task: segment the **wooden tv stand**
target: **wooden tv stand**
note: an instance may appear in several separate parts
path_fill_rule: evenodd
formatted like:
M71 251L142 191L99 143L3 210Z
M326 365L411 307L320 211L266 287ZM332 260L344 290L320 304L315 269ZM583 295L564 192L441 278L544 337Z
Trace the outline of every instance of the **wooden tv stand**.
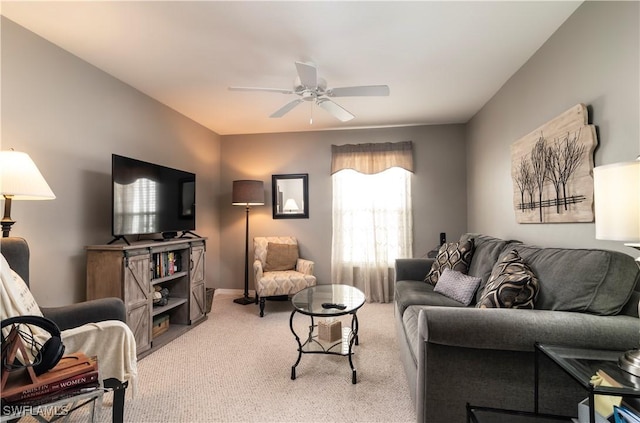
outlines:
M124 301L126 309L126 322L134 334L137 345L138 358L142 358L181 335L206 318L205 258L206 238L178 238L166 241L143 241L117 245L99 245L87 246L87 300L109 297L118 297ZM154 305L153 298L156 287L165 288L169 291L168 302L164 305ZM169 324L168 329L153 338L153 320L160 321L169 316Z

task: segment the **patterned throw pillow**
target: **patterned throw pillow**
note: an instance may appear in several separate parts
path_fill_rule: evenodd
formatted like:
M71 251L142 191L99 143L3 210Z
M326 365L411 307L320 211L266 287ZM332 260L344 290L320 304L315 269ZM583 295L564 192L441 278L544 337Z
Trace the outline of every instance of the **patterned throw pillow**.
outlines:
M434 291L442 294L447 297L455 300L467 306L470 304L481 281L482 278L470 276L449 268L445 268L440 276Z
M266 260L264 271L283 271L295 269L299 255L298 254L298 246L295 244L281 244L268 242Z
M472 257L474 246L473 239L466 239L468 240L458 242L448 243L442 245L429 272L426 276L424 280L432 285L436 285L443 270L447 268L455 270L465 274L467 273Z
M491 275L477 304L476 307L481 308L518 308L533 309L535 300L539 290L539 286L538 279L530 268L519 255L516 250L511 250L493 268Z

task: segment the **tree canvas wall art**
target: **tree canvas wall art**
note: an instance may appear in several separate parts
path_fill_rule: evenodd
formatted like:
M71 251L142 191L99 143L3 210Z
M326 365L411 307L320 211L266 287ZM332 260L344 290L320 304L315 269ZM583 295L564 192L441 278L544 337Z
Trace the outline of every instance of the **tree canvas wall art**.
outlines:
M525 223L593 222L593 158L597 142L595 126L588 124L588 113L585 104L578 104L515 142L511 146L511 171L513 183L513 203L517 223Z

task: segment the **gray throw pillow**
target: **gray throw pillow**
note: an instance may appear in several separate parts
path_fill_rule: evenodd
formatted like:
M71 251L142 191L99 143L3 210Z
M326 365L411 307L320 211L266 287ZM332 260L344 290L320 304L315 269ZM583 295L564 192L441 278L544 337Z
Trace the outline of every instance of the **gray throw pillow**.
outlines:
M470 304L481 281L482 278L470 276L449 268L445 268L440 276L437 284L434 289L434 291L459 302L467 306Z
M516 308L533 309L535 300L539 290L539 285L538 280L533 272L520 256L516 250L511 250L503 256L499 262L494 266L490 278L485 287L480 299L476 305L479 308Z
M472 256L474 247L474 242L472 238L458 242L446 243L441 246L433 264L429 272L426 276L424 280L432 285L436 285L443 270L446 268L452 269L460 272L466 274L468 271Z

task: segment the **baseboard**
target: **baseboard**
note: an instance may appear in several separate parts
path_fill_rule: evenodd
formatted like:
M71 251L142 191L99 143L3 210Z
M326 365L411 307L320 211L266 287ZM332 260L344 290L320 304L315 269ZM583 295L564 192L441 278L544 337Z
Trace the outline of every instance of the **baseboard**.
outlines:
M244 293L244 291L240 289L231 289L219 288L214 290L214 297L219 295L232 296L242 296ZM250 290L249 293L250 298L255 296L255 292Z

